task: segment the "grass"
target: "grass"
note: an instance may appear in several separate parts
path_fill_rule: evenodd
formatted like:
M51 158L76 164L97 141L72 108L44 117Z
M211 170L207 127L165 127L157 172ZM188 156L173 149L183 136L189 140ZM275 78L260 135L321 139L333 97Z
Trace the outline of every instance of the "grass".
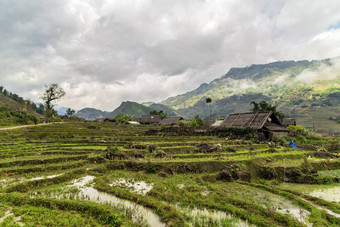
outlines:
M133 210L119 209L104 203L94 203L82 198L74 199L71 195L79 194L79 189L67 187L75 180L87 175L96 176L93 187L99 190L150 208L168 226L232 226L241 220L259 226L299 226L303 225L292 216L278 211L285 208L284 204L292 204L311 213L307 221L317 226L329 226L338 224L339 220L314 207L310 203L318 204L340 214L339 205L306 195L311 189L334 187L333 179L339 178L340 159L318 158L313 157L313 153L317 147L326 147L340 142L338 138L324 138L306 139L303 148L297 151L291 150L285 144L284 147L262 143L256 144L248 140L228 140L214 136L177 135L159 131L157 135L146 135L150 129L161 129L156 126L139 126L115 125L77 122L79 123L52 124L44 126L18 129L0 132L0 217L4 216L5 212L9 210L14 214L6 219L1 225L17 225L16 217L21 217L21 222L30 226L105 226L115 223L114 225L131 226L146 225L143 221L133 222ZM108 185L119 179L125 179L134 182L143 181L154 186L146 195L137 193L127 187ZM139 143L145 145L155 145L157 150L164 150L167 154L162 158L155 157L155 150L151 153L147 149L136 149L144 154L145 158L137 158L133 156L134 149L130 148L131 143ZM214 146L221 145L221 149L211 153L197 153L196 146L202 143L207 143ZM122 159L106 159L107 147L116 148L127 156ZM321 182L321 186L294 183L305 179ZM191 212L196 209L209 210L211 215L197 215ZM230 214L224 218L218 219L213 217L212 212L220 212ZM222 170L226 170L231 177L227 180L219 177ZM58 175L52 178L32 179L36 177ZM290 183L282 184L285 173ZM318 176L313 176L312 169L318 171ZM229 148L234 148L236 152L231 152ZM59 199L52 195L60 195Z

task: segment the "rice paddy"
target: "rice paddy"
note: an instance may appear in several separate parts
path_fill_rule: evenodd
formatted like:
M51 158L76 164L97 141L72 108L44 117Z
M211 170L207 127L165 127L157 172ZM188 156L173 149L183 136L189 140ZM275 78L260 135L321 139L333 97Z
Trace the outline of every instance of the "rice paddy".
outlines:
M158 126L141 125L137 126L76 122L78 123L50 124L0 131L0 226L340 226L340 206L338 197L340 185L339 180L340 159L336 156L340 151L336 149L332 150L331 156L321 156L316 152L319 147L326 148L340 143L339 138L334 137L316 141L310 140L300 144L302 149L294 150L288 147L286 143L272 143L247 140L234 140L223 137L203 135L175 133ZM333 199L324 195L326 194L334 194ZM201 149L202 144L210 149Z

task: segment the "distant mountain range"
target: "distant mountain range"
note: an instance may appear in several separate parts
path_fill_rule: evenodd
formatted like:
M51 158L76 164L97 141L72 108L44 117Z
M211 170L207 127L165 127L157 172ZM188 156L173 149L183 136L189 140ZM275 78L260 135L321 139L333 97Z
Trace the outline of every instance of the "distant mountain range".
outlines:
M125 114L132 115L137 118L150 113L151 111L156 110L158 111L163 110L163 112L167 112L169 116L176 116L178 115L175 110L167 106L161 104L151 103L153 104L149 103L148 104L147 106L136 102L126 101L127 102L122 102L120 106L113 111L112 112L102 111L97 109L91 108L85 108L77 112L76 116L83 118L87 120L91 120L99 118L114 118L116 115L121 114Z
M249 102L254 101L258 102L264 100L273 104L277 105L279 110L285 113L287 117L293 117L297 119L298 123L306 127L310 127L315 126L317 130L324 132L340 132L340 127L334 121L340 118L340 57L316 61L283 61L257 65L253 65L241 68L232 68L224 75L214 80L208 84L204 83L194 90L181 95L169 98L158 104L152 104L148 103L144 105L133 102L123 102L117 109L112 112L104 112L97 110L87 108L78 112L78 116L90 116L93 118L101 116L108 117L113 117L118 114L134 114L137 118L141 115L146 114L153 110L161 110L166 111L171 115L178 115L188 118L193 118L196 114L205 119L209 119L211 110L211 119L220 116L225 117L228 113L243 112L247 112L252 107ZM213 101L209 104L205 103L208 97Z

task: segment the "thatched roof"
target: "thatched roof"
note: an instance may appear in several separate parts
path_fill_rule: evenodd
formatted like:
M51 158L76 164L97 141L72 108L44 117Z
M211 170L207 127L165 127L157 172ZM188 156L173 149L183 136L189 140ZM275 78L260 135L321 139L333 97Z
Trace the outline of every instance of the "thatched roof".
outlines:
M278 117L276 117L274 113L270 111L271 112L260 112L240 113L232 114L228 115L222 123L220 127L236 127L241 128L246 127L250 127L254 129L266 129L270 131L289 131L284 127L282 126L280 121Z
M168 118L164 118L163 120L160 120L162 121L158 124L163 125L178 125L180 120L184 120L183 119L182 117L166 117Z
M215 128L216 127L220 127L224 121L225 120L219 120L215 121L212 125L209 126Z
M296 120L293 118L283 118L281 122L282 125L286 127L288 127L290 125L296 125Z
M141 123L157 124L161 121L161 116L159 115L143 115L141 118Z

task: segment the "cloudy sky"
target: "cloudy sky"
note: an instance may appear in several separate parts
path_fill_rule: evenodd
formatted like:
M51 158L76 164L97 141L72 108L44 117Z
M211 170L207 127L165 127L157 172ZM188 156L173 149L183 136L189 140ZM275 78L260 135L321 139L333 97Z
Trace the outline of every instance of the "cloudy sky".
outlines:
M0 0L0 84L7 89L33 101L40 102L40 95L44 89L44 84L57 83L68 93L58 105L78 109L90 107L111 111L123 101L161 101L169 97L189 91L224 74L232 67L238 67L284 60L321 59L340 56L340 0L173 0Z

